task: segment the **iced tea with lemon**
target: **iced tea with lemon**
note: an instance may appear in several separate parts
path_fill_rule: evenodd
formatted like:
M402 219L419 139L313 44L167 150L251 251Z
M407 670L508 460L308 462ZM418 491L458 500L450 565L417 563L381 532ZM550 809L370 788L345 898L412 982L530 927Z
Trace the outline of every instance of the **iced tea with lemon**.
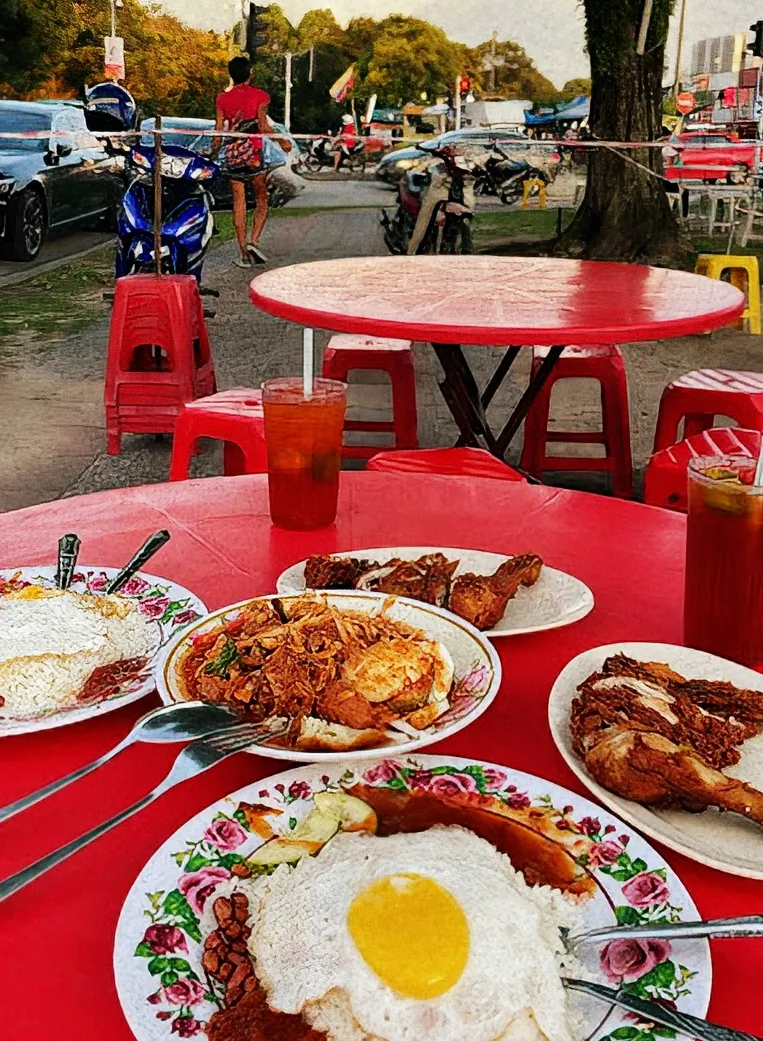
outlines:
M687 532L684 631L687 645L753 667L763 666L763 488L754 485L756 460L737 456L720 459L694 459L689 465L689 506Z
M346 403L346 385L335 380L314 379L311 396L306 397L302 380L297 378L267 380L263 385L264 424L267 449L270 511L272 522L280 527L296 530L309 530L332 524L336 518L340 466Z

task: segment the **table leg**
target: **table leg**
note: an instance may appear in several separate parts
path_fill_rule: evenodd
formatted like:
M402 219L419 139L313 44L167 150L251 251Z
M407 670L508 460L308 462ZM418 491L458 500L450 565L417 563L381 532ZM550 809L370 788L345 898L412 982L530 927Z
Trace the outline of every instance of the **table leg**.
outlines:
M535 375L531 380L521 398L499 435L494 446L491 450L494 455L503 458L512 440L518 431L535 399L544 385L557 361L564 350L564 346L553 346L549 350Z
M507 348L504 354L480 397L483 410L487 408L502 384L508 375L513 364L520 352L521 348L516 346L512 346ZM460 448L467 443L462 434L455 446Z
M478 386L464 355L460 345L433 344L433 349L442 366L445 378L440 384L442 394L460 430L462 443L478 447L482 438L490 451L494 449L495 439L487 419Z

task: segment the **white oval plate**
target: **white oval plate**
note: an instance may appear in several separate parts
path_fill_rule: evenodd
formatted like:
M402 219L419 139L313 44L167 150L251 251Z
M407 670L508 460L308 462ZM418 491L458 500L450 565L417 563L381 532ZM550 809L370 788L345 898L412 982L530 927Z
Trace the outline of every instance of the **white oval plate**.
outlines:
M396 754L410 752L442 740L466 727L485 711L496 696L501 680L501 663L495 650L479 631L461 619L439 608L402 598L392 598L379 593L339 591L321 594L330 605L370 614L378 613L385 604L394 601L386 612L387 617L410 624L446 646L454 661L454 683L450 709L415 739L401 734L399 743L377 749L366 749L337 752L311 752L261 745L251 749L260 755L300 762L327 762L382 757L394 750ZM175 666L187 643L225 620L234 618L243 606L256 600L289 599L277 593L222 608L192 625L169 646L157 671L157 689L167 705L184 699L175 674Z
M215 887L231 878L231 866L253 852L271 832L287 834L313 807L313 793L361 782L395 790L421 788L465 801L490 797L514 807L528 807L560 824L559 836L574 837L584 850L596 888L582 907L584 928L614 924L615 920L647 923L666 916L674 920L698 920L698 910L676 874L653 847L619 820L585 798L533 775L467 759L425 755L296 769L255 782L206 808L177 830L151 858L131 888L122 909L115 936L114 967L118 996L126 1019L138 1041L170 1041L178 1036L204 1036L203 1025L215 1010L201 964L200 908L212 898ZM651 956L653 962L633 984L640 997L675 1000L679 1010L702 1017L709 1005L712 975L708 942L679 940ZM570 998L576 1020L582 1020L578 1038L618 1041L617 1030L636 1025L626 1014L576 994ZM589 945L584 965L598 981L613 986L600 966L598 947ZM250 818L238 809L241 803L256 804L259 833L250 829Z
M503 617L494 629L484 631L484 636L493 637L527 634L567 626L585 617L594 608L594 597L590 588L577 578L544 564L539 581L530 588L521 587L514 598L509 601ZM413 560L432 553L441 553L450 560L460 560L454 575L466 573L491 574L511 557L485 551L435 547L386 547L331 554L331 556L366 559L374 563L381 563L394 558ZM307 560L303 560L282 572L276 583L277 591L284 593L297 593L305 591L304 571Z
M691 859L716 869L744 877L763 879L763 827L734 813L723 813L713 808L700 813L650 808L613 794L595 781L573 749L569 729L570 707L579 684L600 668L607 657L620 653L641 661L665 663L688 679L724 680L744 688L763 691L763 675L711 654L676 645L652 643L620 643L595 648L578 655L563 669L553 686L549 701L549 724L556 746L573 772L601 802L646 834ZM740 762L723 772L763 789L763 734L744 742Z
M156 651L140 674L128 682L116 693L101 701L87 707L54 710L33 719L21 719L4 716L0 707L0 737L36 732L75 723L115 710L141 698L155 689L154 669L163 647L190 623L206 614L207 608L201 600L187 589L166 579L139 571L119 593L137 602L140 611L157 624ZM70 587L77 592L101 592L120 569L90 565L79 565ZM0 569L0 578L8 580L16 577L21 584L36 584L55 588L56 566L28 566L28 567Z

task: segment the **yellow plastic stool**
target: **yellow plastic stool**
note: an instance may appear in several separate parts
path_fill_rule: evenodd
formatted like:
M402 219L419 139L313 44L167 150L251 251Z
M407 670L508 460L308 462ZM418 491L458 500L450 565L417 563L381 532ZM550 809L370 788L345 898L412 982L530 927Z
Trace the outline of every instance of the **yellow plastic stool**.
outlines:
M700 254L696 260L695 273L719 280L725 271L730 271L730 282L745 293L747 298L747 306L740 318L738 325L742 328L745 320L748 324L748 331L752 334L761 335L761 296L758 261L756 256L734 256L711 254Z
M521 204L521 208L527 208L530 195L535 188L538 188L539 200L539 206L542 210L547 208L547 191L545 181L539 178L532 178L524 181L523 192L523 199Z

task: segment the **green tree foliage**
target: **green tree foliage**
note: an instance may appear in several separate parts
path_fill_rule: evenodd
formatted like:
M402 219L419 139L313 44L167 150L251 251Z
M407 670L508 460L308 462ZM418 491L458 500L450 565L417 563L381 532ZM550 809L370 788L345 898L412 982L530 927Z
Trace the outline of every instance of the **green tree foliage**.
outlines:
M45 97L78 95L86 85L103 79L103 38L110 30L109 5L101 0L48 0L44 3L28 0L0 0L3 5L15 7L15 25L11 22L12 31L22 36L15 48L7 46L7 22L0 20L0 88L6 96ZM227 41L217 34L189 28L172 16L145 7L136 0L124 0L124 7L119 11L118 32L125 40L127 75L125 85L135 94L145 114L212 115L215 95L227 84Z
M377 94L380 105L400 105L420 98L422 93L432 100L439 94L449 93L460 70L460 48L449 40L443 30L420 19L394 14L379 23L363 84L363 91L365 95Z
M559 93L559 98L560 102L567 103L580 96L590 97L591 91L591 78L575 78L566 82Z
M344 45L344 33L331 10L327 8L310 10L304 15L297 28L297 32L300 49L305 49L320 43L341 47Z

